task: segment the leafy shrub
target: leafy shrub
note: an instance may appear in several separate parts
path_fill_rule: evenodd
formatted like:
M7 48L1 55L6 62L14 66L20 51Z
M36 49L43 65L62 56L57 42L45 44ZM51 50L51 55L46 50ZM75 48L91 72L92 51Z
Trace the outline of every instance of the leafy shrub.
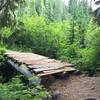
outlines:
M45 98L49 95L47 91L46 93L46 90L41 86L35 86L33 85L29 86L25 86L22 82L20 78L22 76L17 76L13 78L12 79L12 80L7 83L3 84L5 85L1 84L0 85L0 99L3 100L43 100L43 98Z
M5 48L1 48L0 46L0 54L1 54L5 53L6 49Z
M2 27L4 28L0 28L0 45L1 43L2 45L5 40L6 39L12 34L11 29L12 28L6 27Z
M100 74L100 27L98 27L96 29L94 37L93 37L94 41L92 42L93 53L92 53L92 56L90 60L92 61L92 65L91 66L94 68L94 72L96 72L94 73L95 75L97 73ZM92 60L91 59L92 59ZM94 66L94 67L93 66Z
M9 79L9 74L8 73L12 72L9 70L8 71L8 66L7 66L5 61L6 59L4 56L5 51L6 53L6 49L5 48L1 48L0 46L0 82L2 82L6 81L6 79L5 74ZM8 76L6 75L8 74Z
M4 60L3 53L5 53L5 49L4 48L0 48L0 62L1 64Z
M89 26L87 28L86 38L86 42L87 48L82 50L81 55L82 55L83 65L79 68L82 70L91 76L92 76L98 73L99 75L100 73L100 67L99 69L100 65L99 63L100 61L100 55L99 57L100 53L100 45L99 47L100 41L100 27L98 27L95 23L93 26L93 22L91 19Z
M8 43L10 47L11 44L21 48L30 48L30 52L31 50L32 52L40 54L51 57L52 58L56 58L57 56L57 51L59 48L59 43L64 34L64 31L62 29L62 23L52 23L48 24L48 22L43 18L45 17L33 17L33 16L31 17L25 16L23 21L23 25L25 26L19 28L16 30L15 31L8 39L9 43Z

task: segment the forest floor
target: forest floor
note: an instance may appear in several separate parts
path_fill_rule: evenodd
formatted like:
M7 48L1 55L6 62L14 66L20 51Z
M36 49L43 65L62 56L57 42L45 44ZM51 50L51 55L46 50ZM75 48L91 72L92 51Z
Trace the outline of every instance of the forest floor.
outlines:
M100 100L100 77L89 77L82 75L77 76L73 75L70 75L68 78L64 79L57 79L49 86L49 90L52 92L55 91L59 91L60 96L59 96L57 100ZM92 99L89 99L90 98Z

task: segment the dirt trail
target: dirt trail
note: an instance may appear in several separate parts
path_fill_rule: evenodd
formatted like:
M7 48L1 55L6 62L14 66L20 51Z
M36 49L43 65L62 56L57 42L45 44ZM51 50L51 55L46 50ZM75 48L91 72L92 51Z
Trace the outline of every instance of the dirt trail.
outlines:
M57 90L57 92L58 90L60 94L60 98L58 99L63 100L100 100L100 77L87 77L80 75L82 76L73 76L75 75L71 76L68 78L63 80L59 79L58 81L58 79L53 82L49 88L51 91ZM91 99L89 99L87 98L91 98ZM92 99L92 98L96 98L94 99Z

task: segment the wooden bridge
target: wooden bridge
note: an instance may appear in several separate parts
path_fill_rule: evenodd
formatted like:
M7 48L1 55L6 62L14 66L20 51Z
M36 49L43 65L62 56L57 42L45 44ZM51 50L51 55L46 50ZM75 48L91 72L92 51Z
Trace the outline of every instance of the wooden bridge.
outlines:
M59 73L66 72L75 71L75 67L74 69L72 64L71 64L59 61L60 60L51 59L47 57L32 53L21 52L11 51L7 51L5 54L5 55L7 58L7 62L13 66L14 68L22 73L26 76L29 77L35 74L36 75L40 77L46 76Z

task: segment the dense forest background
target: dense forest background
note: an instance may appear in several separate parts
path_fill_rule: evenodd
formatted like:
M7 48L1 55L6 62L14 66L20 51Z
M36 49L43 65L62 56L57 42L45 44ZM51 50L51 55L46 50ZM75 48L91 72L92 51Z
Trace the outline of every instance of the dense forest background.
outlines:
M76 0L69 0L69 4L67 7L66 4L60 0L19 0L21 1L15 0L1 0L0 3L0 51L2 52L3 48L13 50L24 51L33 52L42 55L68 62L69 62L75 65L75 67L84 73L89 75L91 76L100 74L100 21L100 15L96 12L94 13L92 12L87 0L82 0L79 2ZM14 87L17 87L18 91L21 91L15 94L19 96L20 93L23 89L23 92L24 93L20 96L25 95L27 90L28 92L31 96L28 95L24 98L28 97L32 98L31 100L41 100L42 96L45 94L44 92L35 94L36 95L38 99L34 99L31 93L32 89L29 90L25 87L20 88L21 85L22 87L22 83L19 82L21 81L16 81L20 83L20 85L14 86L12 87L8 85L10 83L6 83L3 87L1 82L0 89L0 95L2 95L3 100L7 100L9 96L11 99L11 95L14 99L16 95L10 94L6 99L5 94L9 93L9 91L12 91ZM0 66L2 66L3 60L4 60L2 55L0 55ZM2 76L2 72L0 72L1 76L0 75L1 80L3 80L5 75ZM6 92L2 93L3 89ZM15 79L12 79L11 82L13 85L12 81ZM20 99L23 100L28 100L28 99ZM25 92L23 88L26 88ZM43 88L38 88L41 89Z

